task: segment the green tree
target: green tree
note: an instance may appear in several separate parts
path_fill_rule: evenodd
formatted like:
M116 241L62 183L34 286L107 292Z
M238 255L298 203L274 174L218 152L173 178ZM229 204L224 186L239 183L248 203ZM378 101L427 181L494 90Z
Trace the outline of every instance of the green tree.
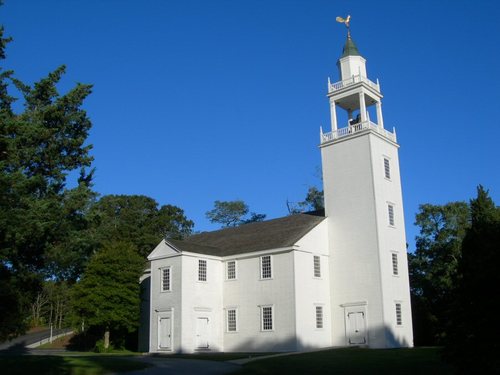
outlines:
M82 279L74 286L72 296L72 307L75 314L80 318L85 319L86 325L99 328L103 332L104 348L109 349L111 331L117 333L126 331L130 332L137 328L139 323L139 315L140 301L138 280L144 269L145 262L132 244L121 242L113 242L106 245L101 249L90 259Z
M92 172L88 173L84 169L90 167L92 158L89 154L91 146L85 144L91 124L81 105L91 91L91 85L78 84L64 95L59 94L56 87L65 71L65 67L61 66L44 78L30 86L15 78L13 71L4 71L0 66L0 282L3 287L0 304L5 311L0 315L0 337L4 338L13 332L18 333L24 329L31 303L41 289L43 278L77 279L91 248L85 243L75 243L73 235L86 226L85 211L92 196L91 185ZM15 98L7 93L13 83L22 96L24 108L16 113L11 106ZM4 61L6 45L10 40L0 28L0 61ZM66 187L68 174L80 170L80 176L71 189Z
M227 201L217 201L214 202L214 208L211 210L206 212L206 217L213 223L217 223L222 224L223 227L233 227L253 222L263 221L267 215L263 214L259 214L252 212L250 213L250 217L246 217L249 213L249 207L243 200Z
M469 206L464 202L452 202L445 205L438 205L426 204L420 205L415 224L420 227L420 232L416 239L416 251L408 255L414 326L414 337L416 345L434 345L441 344L445 333L444 325L447 320L448 310L458 270L458 263L461 257L461 245L469 224Z
M324 209L324 192L313 186L308 188L308 191L304 200L299 202L293 202L295 203L287 202L288 210L290 214L295 214L308 211L316 211Z
M458 265L459 272L455 280L457 287L453 296L454 300L448 315L446 351L449 359L456 364L460 373L497 373L500 366L500 360L498 356L500 348L496 334L497 319L496 314L500 307L496 292L500 282L500 274L498 270L500 263L500 208L496 206L485 189L480 185L477 190L477 197L470 202L471 212L471 226L467 230L465 237L462 243L462 256Z
M175 206L169 205L164 205L158 208L158 204L154 199L140 195L108 195L102 197L93 205L91 215L94 221L94 233L93 238L100 244L112 241L122 241L134 244L139 254L144 257L148 255L161 239L167 236L176 240L191 234L194 223L186 218L183 210Z

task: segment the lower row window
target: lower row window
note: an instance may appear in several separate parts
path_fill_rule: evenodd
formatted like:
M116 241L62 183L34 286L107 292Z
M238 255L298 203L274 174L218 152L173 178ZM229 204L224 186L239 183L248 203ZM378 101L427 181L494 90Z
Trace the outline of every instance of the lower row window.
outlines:
M274 331L274 306L260 306L261 314L261 331ZM237 308L228 308L226 311L227 332L237 332ZM322 329L324 326L324 311L323 306L315 306L315 325L317 329Z
M262 307L261 308L261 319L262 331L271 331L274 329L273 324L273 307L271 306L264 306Z
M228 309L227 312L227 331L230 332L236 332L237 330L237 320L236 309Z

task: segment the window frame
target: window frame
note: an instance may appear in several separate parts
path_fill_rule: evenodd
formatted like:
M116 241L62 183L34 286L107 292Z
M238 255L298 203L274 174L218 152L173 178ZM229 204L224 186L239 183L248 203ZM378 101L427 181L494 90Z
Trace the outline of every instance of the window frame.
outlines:
M205 259L198 259L198 282L207 282L208 268L207 260Z
M273 264L272 255L264 255L260 257L260 280L268 280L273 279ZM268 271L269 275L265 274L264 265L264 258L269 258L269 264Z
M399 326L403 326L402 311L402 303L400 302L395 302L396 323L396 326L401 327Z
M226 310L226 333L237 333L238 331L238 309L235 307L228 307ZM230 316L230 312L234 312L234 330L230 328L230 321L231 323Z
M392 275L395 276L399 276L399 260L398 253L396 252L391 252L392 268Z
M395 205L392 203L388 202L387 204L388 214L388 222L390 227L395 227Z
M323 305L315 305L315 328L318 330L323 330L324 328L324 310ZM318 316L318 312L320 313Z
M320 278L322 277L321 272L321 257L318 255L313 255L313 272L314 278Z
M260 307L261 327L261 332L273 332L275 329L275 324L274 315L275 317L274 309L274 305L261 305ZM270 324L270 328L266 328L266 321L269 317L269 316L265 317L265 315L264 317L265 311L270 311Z
M385 156L383 157L384 169L384 175L385 179L390 180L391 180L391 167L390 163L391 159L389 157Z
M172 273L171 266L168 266L160 268L160 290L162 293L167 292L171 292L172 290ZM164 285L165 277L165 272L168 271L168 289L165 288L165 283Z
M230 260L226 262L226 280L232 281L233 280L237 280L237 261L235 260ZM234 277L230 277L229 269L229 265L230 263L234 264Z

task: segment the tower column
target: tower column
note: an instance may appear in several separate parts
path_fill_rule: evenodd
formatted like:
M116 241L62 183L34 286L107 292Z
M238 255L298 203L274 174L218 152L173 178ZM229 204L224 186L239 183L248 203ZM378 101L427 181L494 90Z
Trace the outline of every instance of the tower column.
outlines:
M364 94L363 92L360 92L359 95L360 108L361 120L362 122L366 122L367 120L366 110L366 106Z
M382 106L381 101L377 101L376 103L377 121L379 127L383 129L384 127L382 111Z
M331 131L333 132L337 130L337 123L336 106L335 102L333 98L330 98L330 102L331 118Z

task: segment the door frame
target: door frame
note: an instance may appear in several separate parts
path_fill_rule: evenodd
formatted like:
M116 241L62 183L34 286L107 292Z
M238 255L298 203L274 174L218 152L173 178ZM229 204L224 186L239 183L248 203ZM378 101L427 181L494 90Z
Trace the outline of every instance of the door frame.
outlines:
M347 346L354 345L364 345L368 346L369 342L369 335L367 309L367 302L363 301L361 302L347 303L340 306L344 308L344 319L345 339L345 343ZM349 326L349 314L353 313L363 313L364 317L364 328L365 344L351 344L349 341L350 337Z
M171 310L167 310L159 312L158 311L157 328L157 350L160 351L173 351L174 349L174 313L173 309L169 309ZM165 319L167 318L171 319L170 320L170 347L162 347L160 346L161 338L161 319Z

